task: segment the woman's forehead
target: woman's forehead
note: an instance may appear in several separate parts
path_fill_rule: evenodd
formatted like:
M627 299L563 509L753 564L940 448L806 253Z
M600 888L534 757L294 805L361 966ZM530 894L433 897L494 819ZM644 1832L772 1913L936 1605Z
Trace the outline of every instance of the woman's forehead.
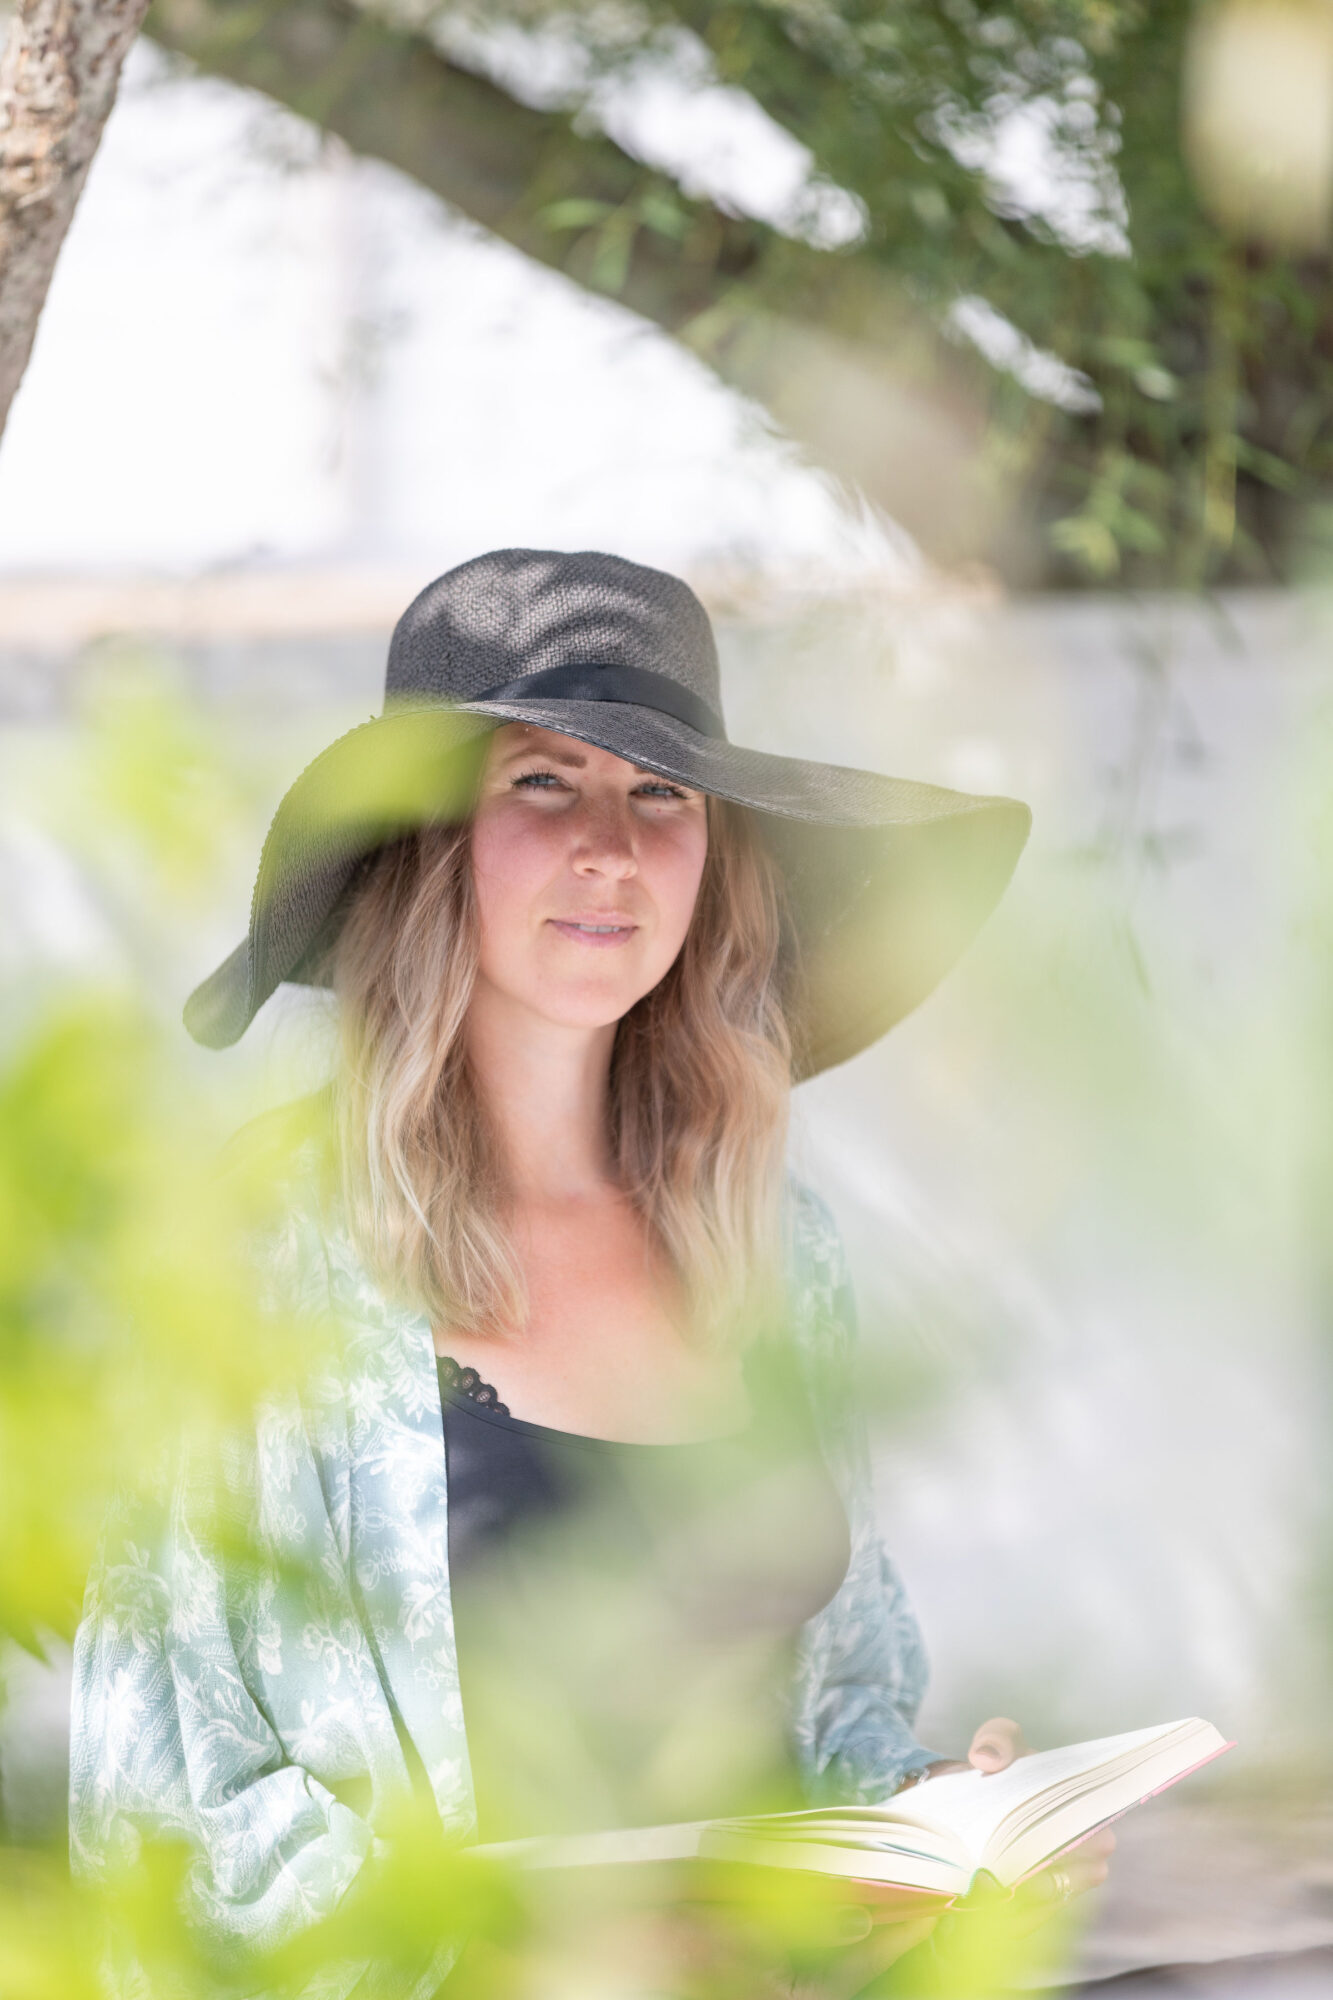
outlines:
M539 755L567 768L600 770L607 773L637 774L647 770L611 752L551 729L520 722L508 722L500 725L493 733L490 749L490 762L494 767L535 755Z

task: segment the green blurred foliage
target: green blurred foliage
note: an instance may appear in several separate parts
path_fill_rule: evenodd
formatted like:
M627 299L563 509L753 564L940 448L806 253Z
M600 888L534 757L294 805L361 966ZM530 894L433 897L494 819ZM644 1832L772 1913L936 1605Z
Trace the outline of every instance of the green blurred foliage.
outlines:
M192 1435L205 1444L245 1417L259 1391L299 1372L309 1351L305 1333L277 1317L260 1333L254 1266L244 1247L278 1219L272 1159L232 1157L219 1165L230 1122L224 1098L205 1090L176 1026L170 943L193 899L214 889L243 819L243 794L160 664L126 656L85 678L82 724L70 741L31 744L14 802L64 846L121 949L119 960L79 974L34 967L5 994L0 1024L0 1516L0 1627L30 1646L72 1633L106 1494L117 1487L143 1491L160 1478L166 1441Z
M117 1487L153 1496L178 1445L208 1448L247 1420L258 1396L304 1372L314 1330L260 1311L250 1245L282 1220L282 1147L221 1150L236 1120L232 1089L191 1053L176 1020L181 940L254 837L255 799L225 736L158 665L126 658L93 675L74 735L30 758L22 809L77 859L123 947L119 972L34 972L5 996L0 1051L0 1627L31 1647L70 1635L108 1494ZM1264 1266L1314 1277L1326 1309L1329 1292L1329 967L1333 950L1333 731L1312 727L1284 772L1279 853L1302 857L1291 948L1206 1011L1161 938L1142 949L1106 853L1070 855L1017 883L1004 918L983 943L986 975L969 1003L947 986L932 1006L956 1009L940 1072L921 1083L968 1122L990 1092L1014 1166L1007 1224L1026 1239L1068 1236L1083 1217L1131 1255L1152 1228L1179 1254L1243 1277ZM483 1866L444 1845L433 1809L407 1800L377 1827L385 1850L333 1917L263 1957L221 1959L181 1916L184 1851L147 1848L123 1878L98 1891L72 1885L59 1852L0 1847L0 1993L21 2000L92 2000L107 1964L134 1967L153 1995L312 1990L348 1962L419 1968L443 1939L469 1938L455 1986L459 2000L526 2000L539 1992L754 2000L784 1964L821 1992L850 2000L856 1950L838 1944L845 1911L827 1883L753 1869L677 1875L651 1896L593 1876L573 1887ZM1032 1911L980 1894L873 1992L979 2000L1066 1964L1078 1912L1034 1929ZM963 1363L955 1353L915 1372L912 1408L948 1395ZM866 1385L874 1403L902 1403L903 1372L886 1347ZM1311 1609L1328 1572L1327 1550L1310 1550ZM607 1607L608 1622L626 1624L635 1608L623 1595ZM945 1293L924 1308L952 1337Z
M196 1462L251 1420L258 1399L305 1374L319 1330L283 1317L260 1294L255 1245L282 1223L285 1147L302 1120L272 1127L273 1144L226 1145L236 1107L191 1057L175 1016L173 936L216 885L250 816L247 789L227 755L226 740L157 663L127 656L95 673L70 737L29 746L23 810L61 840L108 912L132 900L120 968L87 973L36 966L7 993L0 1042L0 1583L0 1632L34 1650L71 1637L108 1500L116 1492L158 1501L182 1449ZM614 1869L571 1885L484 1863L445 1843L433 1805L408 1797L377 1820L378 1850L334 1915L268 1952L219 1951L186 1917L188 1852L176 1842L150 1843L103 1884L72 1883L62 1851L0 1844L0 1991L7 2000L88 2000L112 1987L165 1997L322 1991L364 1962L410 1983L443 1942L469 1941L451 1992L463 2000L516 2000L544 1991L747 2000L772 1990L783 1966L813 1993L850 1997L874 1970L873 1942L847 1946L846 1892L828 1882L750 1869L679 1870L645 1890ZM932 1993L980 2000L984 1964L1007 1969L1026 1953L1024 1924L982 1902L921 1972Z

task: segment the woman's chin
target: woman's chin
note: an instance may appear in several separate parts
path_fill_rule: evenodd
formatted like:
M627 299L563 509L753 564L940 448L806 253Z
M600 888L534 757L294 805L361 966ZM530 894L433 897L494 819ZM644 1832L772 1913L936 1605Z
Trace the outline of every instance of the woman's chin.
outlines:
M539 1010L547 1021L572 1029L595 1030L614 1027L629 1012L639 995L622 999L574 1003L564 1006L545 1001Z
M550 1023L572 1029L593 1030L615 1026L650 988L618 981L581 983L576 987L565 987L552 982L543 982L541 988L528 996L528 1005L533 1013Z

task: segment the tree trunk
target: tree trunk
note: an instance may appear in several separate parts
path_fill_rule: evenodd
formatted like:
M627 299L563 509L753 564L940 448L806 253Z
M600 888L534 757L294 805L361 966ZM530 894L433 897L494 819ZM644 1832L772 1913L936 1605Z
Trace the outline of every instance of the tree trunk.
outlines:
M0 67L0 433L28 361L56 261L115 96L122 65L147 9L147 0L20 0Z

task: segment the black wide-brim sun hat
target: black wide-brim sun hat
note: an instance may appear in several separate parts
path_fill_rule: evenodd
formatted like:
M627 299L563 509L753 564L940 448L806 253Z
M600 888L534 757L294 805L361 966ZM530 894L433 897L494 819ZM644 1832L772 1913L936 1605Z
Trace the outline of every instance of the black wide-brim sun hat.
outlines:
M298 778L280 802L262 849L246 939L189 997L183 1018L195 1040L214 1049L233 1045L281 982L323 983L328 956L362 865L375 850L426 822L454 822L470 812L484 740L500 722L519 721L561 732L691 787L747 807L782 874L798 967L793 1034L801 1076L834 1066L871 1044L927 996L960 955L1002 896L1030 829L1030 809L1014 799L969 794L877 773L759 752L727 741L721 710L717 653L707 613L687 584L668 574L606 554L502 550L469 561L428 585L401 616L389 648L383 714L337 738Z

